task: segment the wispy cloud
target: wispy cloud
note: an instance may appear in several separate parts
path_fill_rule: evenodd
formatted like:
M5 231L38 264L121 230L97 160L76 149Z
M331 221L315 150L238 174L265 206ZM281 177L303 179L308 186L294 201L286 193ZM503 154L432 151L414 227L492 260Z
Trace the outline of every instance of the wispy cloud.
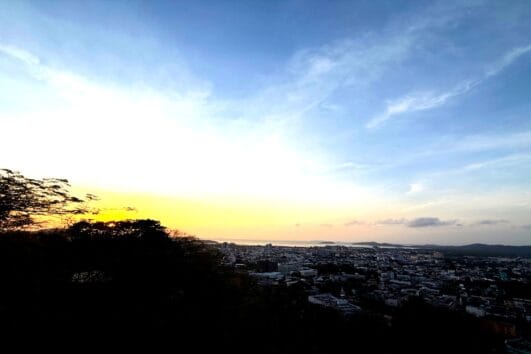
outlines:
M485 226L489 226L503 224L508 224L509 222L508 220L504 219L483 219L485 220L481 220L474 224L476 225Z
M402 225L407 223L407 220L403 218L399 219L387 219L376 221L375 224L380 225Z
M0 54L16 60L32 79L28 85L30 93L36 80L39 86L46 86L46 94L53 108L39 109L35 105L25 108L14 114L0 113L3 128L1 133L0 149L7 149L18 144L19 137L24 134L29 142L14 155L0 156L0 164L23 169L21 161L34 167L36 174L64 174L75 180L94 185L105 179L105 188L138 190L189 195L252 195L267 199L281 198L292 200L343 200L370 194L367 190L352 184L339 184L322 171L331 171L330 164L319 161L320 157L293 147L290 141L269 126L267 117L247 124L225 118L218 108L227 109L227 103L216 100L208 89L194 87L182 92L101 82L89 77L48 66L36 56L14 47L4 45ZM109 151L122 151L119 161L109 158ZM36 150L51 157L45 161L35 154ZM99 170L91 170L88 162L97 161ZM152 179L157 170L157 183L149 183ZM76 146L76 149L64 150L64 146ZM64 163L65 158L72 162L67 167ZM106 170L107 177L97 176ZM239 106L238 102L232 102L234 109ZM54 152L65 151L61 157ZM29 123L34 129L26 129ZM96 136L99 143L93 144Z
M439 186L443 185L448 186L458 182L462 182L464 177L476 175L480 173L484 175L484 171L489 170L494 171L511 168L518 168L523 169L530 166L531 158L531 153L511 153L504 156L489 159L479 160L461 165L456 167L444 168L420 174L417 177L434 186ZM452 194L448 194L448 191L441 190L437 192L435 187L430 192L440 193L439 192L445 193L446 197L438 201L432 200L417 206L409 206L402 211L410 211L421 208L434 206L434 205L451 202ZM457 196L459 200L461 196ZM448 181L454 181L451 183Z
M408 57L415 42L415 34L397 33L387 37L380 37L374 34L362 36L356 39L347 38L333 41L318 47L301 49L294 54L288 62L284 71L272 76L267 85L253 95L238 103L242 119L247 120L252 119L265 120L286 129L286 124L296 123L314 108L323 107L331 107L338 109L334 104L326 104L326 100L336 92L347 87L360 89L380 78L394 65Z
M531 160L531 154L510 154L502 157L473 163L466 165L454 171L457 173L467 172L481 169L490 168L495 168L519 165L530 160Z
M359 220L354 220L344 223L344 226L369 225L370 226L397 226L402 225L413 228L417 228L437 226L449 226L453 225L462 226L457 220L442 220L436 217L419 217L411 219L401 218L392 218L379 220L372 222L367 222ZM482 220L486 222L481 225L490 224L487 222L492 222L492 224L505 222L505 220Z
M415 228L434 227L444 226L459 225L456 220L440 220L439 218L435 217L421 217L409 221L407 222L407 226L411 228Z
M431 146L425 148L417 153L413 153L402 161L402 163L412 161L421 158L444 154L465 153L472 153L488 151L502 150L525 149L531 147L531 131L519 131L519 132L488 134L476 134L464 136L446 136L441 141L437 142Z
M26 64L31 65L37 65L41 62L38 57L20 48L13 46L0 43L0 53L1 53L10 57L21 61Z
M364 225L365 223L365 222L357 220L353 220L349 221L345 223L344 222L344 226L349 226Z
M396 100L388 101L386 109L384 113L374 117L366 123L366 127L369 129L377 128L390 119L397 115L413 112L427 110L441 106L454 97L466 93L479 83L478 81L473 81L469 80L461 83L452 89L446 92L437 94L432 92L420 92L409 94Z
M370 119L366 124L366 129L374 129L379 127L389 120L399 115L420 111L433 109L442 106L455 97L460 96L470 91L487 79L498 74L523 55L531 51L531 43L530 45L514 48L507 53L498 61L488 66L483 75L479 78L465 80L459 83L448 91L436 93L432 91L424 91L411 93L395 100L389 100L386 105L386 108L384 112Z
M287 171L300 163L305 164L303 157L286 146L284 142L258 129L240 129L226 121L221 128L212 117L217 105L210 100L210 92L192 87L187 91L181 92L158 90L147 87L125 86L114 83L102 83L88 77L46 65L35 55L12 45L0 45L0 54L17 61L33 80L46 87L46 94L58 103L51 111L30 106L15 114L0 113L3 128L1 133L0 146L3 150L16 145L23 131L28 143L13 156L2 156L1 162L9 166L17 166L17 160L23 160L34 166L41 166L36 150L51 157L42 168L60 173L65 173L64 159L71 161L69 176L87 181L91 173L87 168L87 162L98 158L99 169L108 173L107 182L113 185L131 181L130 176L136 175L136 183L149 182L150 166L156 166L159 173L157 186L127 186L133 188L148 188L152 190L173 190L188 186L189 190L207 191L218 183L226 190L247 188L267 174L263 168ZM287 187L298 178L279 180L281 176L263 182L274 189ZM119 163L107 157L112 152L122 151ZM303 178L303 166L299 165L298 177ZM65 151L61 157L52 152L59 150ZM32 124L34 129L28 131L25 124ZM258 162L255 168L249 167L253 160ZM64 150L64 146L74 146L77 148ZM233 139L231 134L238 135L238 140ZM280 162L289 155L288 161ZM96 136L99 143L93 144ZM213 173L218 178L212 179Z
M509 66L523 55L531 51L531 44L527 44L529 45L514 48L507 53L497 62L489 66L485 73L485 78L487 78L496 75Z
M514 133L506 133L486 135L475 135L463 137L457 139L453 139L444 146L439 147L435 150L431 150L430 153L435 153L439 152L443 153L452 152L470 152L491 150L507 148L518 148L531 147L531 131L522 131Z
M375 31L369 31L353 36L338 39L313 47L298 49L286 63L284 70L269 75L262 90L246 98L244 102L239 102L242 118L265 119L284 128L286 123L296 122L313 109L319 107L334 111L338 111L338 105L326 101L340 90L347 88L360 92L367 89L369 85L381 79L392 70L415 54L416 48L426 41L427 33L445 27L450 23L463 16L462 5L428 6L409 16L404 16ZM464 90L471 84L466 82L454 87L455 91L441 94L419 94L399 102L391 102L389 109L391 115L415 107L428 107L438 105Z
M464 224L455 219L447 220L442 220L437 217L418 217L413 219L399 218L392 218L374 221L371 225L393 226L402 225L413 228L431 227L442 226L463 226ZM510 221L505 219L483 219L476 222L465 223L469 226L490 226L510 224ZM362 224L367 224L362 221L354 221L353 225ZM346 223L346 227L352 223Z
M429 146L421 146L418 151L402 155L388 162L371 166L371 170L387 170L414 163L420 163L444 156L463 156L485 152L489 152L508 153L505 158L506 162L511 161L516 163L519 158L523 163L525 159L523 152L531 147L531 131L522 131L518 132L503 132L491 134L474 134L462 136L444 136ZM466 171L466 165L459 169L454 169L441 171L442 174L448 173L453 174ZM424 179L429 179L434 174L425 174L420 176ZM479 161L475 168L488 161ZM496 159L499 163L504 160ZM511 154L510 151L519 152ZM441 173L434 173L438 175Z

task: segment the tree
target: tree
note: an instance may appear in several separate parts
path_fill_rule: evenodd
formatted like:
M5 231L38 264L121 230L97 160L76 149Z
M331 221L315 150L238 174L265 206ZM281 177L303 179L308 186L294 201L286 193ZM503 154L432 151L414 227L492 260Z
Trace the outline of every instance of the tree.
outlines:
M80 221L67 228L72 238L79 239L93 240L100 239L118 239L139 240L151 242L166 241L170 240L170 236L167 232L165 227L161 225L159 221L148 219L137 219L135 220L129 220L102 222L96 222Z
M95 196L91 194L87 194L84 200L70 194L70 185L66 179L52 178L35 179L26 177L18 172L7 169L0 169L0 230L10 230L21 229L38 223L39 221L35 219L41 217L45 220L47 217L58 216L78 215L90 212L94 214L98 210L89 210L86 201L95 200Z

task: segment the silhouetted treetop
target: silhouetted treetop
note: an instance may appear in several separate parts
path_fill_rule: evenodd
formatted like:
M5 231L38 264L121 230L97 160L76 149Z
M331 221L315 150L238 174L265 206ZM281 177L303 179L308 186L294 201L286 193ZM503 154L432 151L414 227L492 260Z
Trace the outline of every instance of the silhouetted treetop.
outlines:
M94 195L88 194L82 199L72 195L69 190L70 186L67 179L53 178L34 179L26 177L18 172L7 169L0 169L0 230L8 230L24 228L37 223L36 217L46 217L84 214L90 211L85 202L97 199ZM91 210L92 214L98 211Z
M147 241L165 240L169 238L165 227L161 225L159 221L148 219L140 219L136 220L113 221L107 222L96 222L80 221L71 226L68 230L72 237L80 239L110 239L114 238L129 239L135 239Z

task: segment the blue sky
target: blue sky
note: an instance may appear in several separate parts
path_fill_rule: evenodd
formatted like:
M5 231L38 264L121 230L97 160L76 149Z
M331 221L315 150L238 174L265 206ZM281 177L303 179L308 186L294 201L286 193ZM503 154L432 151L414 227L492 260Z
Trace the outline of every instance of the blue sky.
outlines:
M216 1L142 2L0 1L0 121L3 127L1 149L12 153L0 157L0 164L32 174L68 177L80 185L106 190L170 195L195 200L238 199L245 208L261 205L292 205L297 211L285 217L273 217L277 237L330 237L340 239L367 237L382 240L452 243L481 242L529 243L531 236L531 6L528 1L336 1ZM221 224L227 235L239 231Z

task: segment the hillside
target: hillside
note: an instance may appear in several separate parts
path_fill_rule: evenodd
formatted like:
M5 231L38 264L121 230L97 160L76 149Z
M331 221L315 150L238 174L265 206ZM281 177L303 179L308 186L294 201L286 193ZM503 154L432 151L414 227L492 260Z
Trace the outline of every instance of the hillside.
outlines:
M369 242L354 242L355 245L366 245L376 247L413 247L425 249L431 249L442 252L449 255L472 256L482 256L505 257L520 257L531 258L531 246L494 245L477 243L473 244L457 246L427 244L415 245L407 245L387 243Z
M426 346L439 346L442 353L465 347L470 352L479 352L498 347L497 338L484 339L484 335L475 319L413 302L397 311L391 323L375 313L362 313L353 317L345 317L334 311L310 305L303 285L258 286L247 275L222 265L220 255L208 245L189 237L170 237L157 221L138 220L112 223L79 223L66 230L53 230L37 232L13 232L0 234L0 274L4 289L0 295L0 330L6 337L23 334L26 338L44 334L59 344L67 340L82 341L89 336L92 344L110 340L126 345L138 340L146 340L192 348L196 351L244 353L285 353L398 352L404 350L410 353L425 352Z

